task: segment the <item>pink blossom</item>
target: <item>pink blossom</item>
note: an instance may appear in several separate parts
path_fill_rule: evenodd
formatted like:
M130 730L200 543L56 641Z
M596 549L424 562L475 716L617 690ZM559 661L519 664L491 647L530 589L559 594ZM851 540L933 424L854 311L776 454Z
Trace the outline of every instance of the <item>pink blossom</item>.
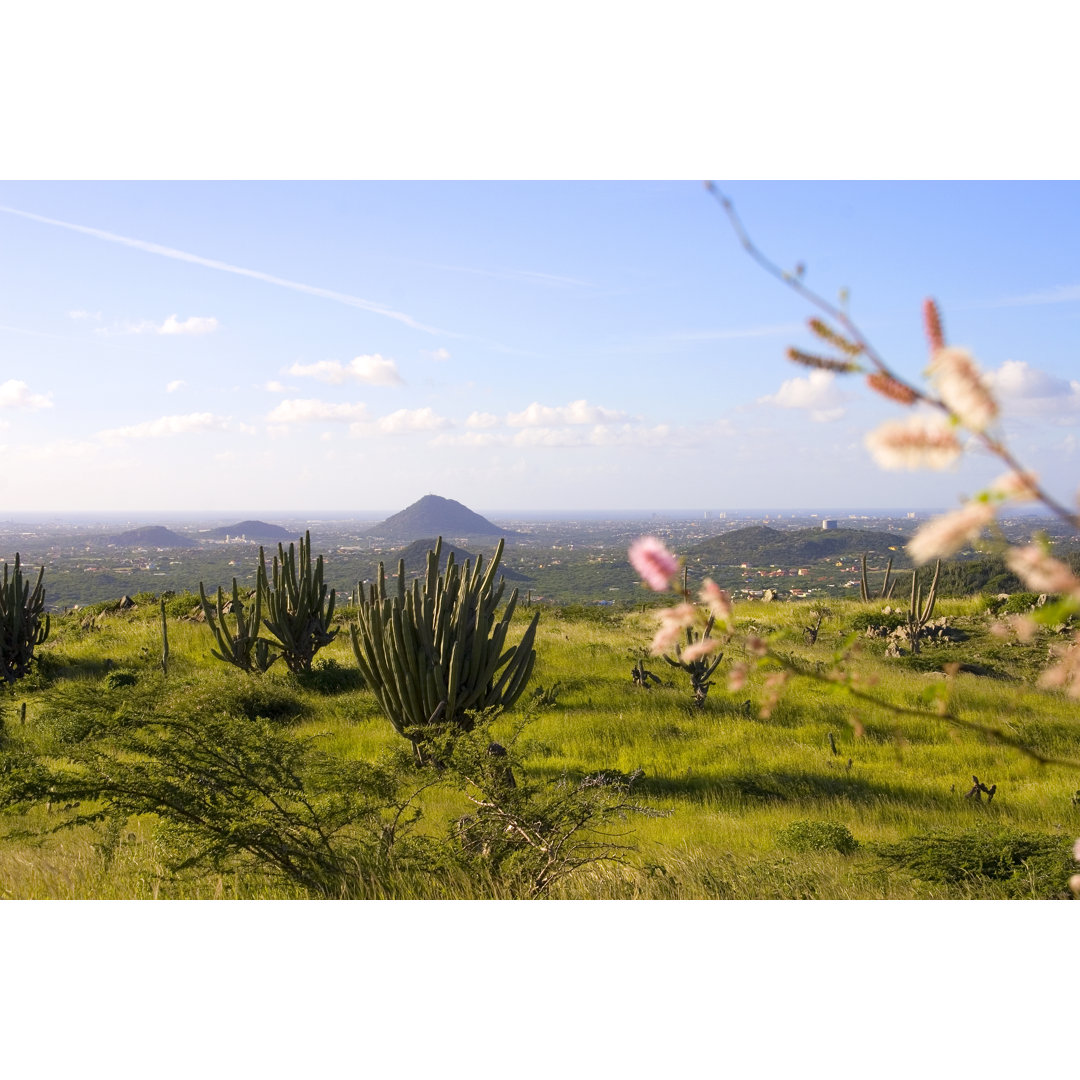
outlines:
M699 593L700 599L708 608L713 617L718 621L726 625L732 621L732 611L730 598L726 590L719 588L711 578L706 578Z
M992 495L1002 499L1009 499L1013 501L1033 501L1038 499L1037 475L1033 472L1013 470L998 477L992 484L989 490Z
M734 692L742 690L747 685L748 672L747 665L741 662L732 666L728 674L727 685L729 691Z
M977 539L983 530L994 518L995 510L989 503L968 503L960 509L934 519L920 529L907 544L907 551L916 565L921 565L932 559L947 557Z
M1006 562L1010 569L1033 591L1043 593L1055 593L1080 595L1080 583L1065 564L1049 555L1036 544L1022 548L1011 548L1006 555Z
M892 470L924 468L942 469L954 463L960 456L962 448L952 427L946 422L935 417L917 413L904 420L888 421L865 436L865 443L879 466Z
M1076 636L1070 647L1063 649L1059 646L1055 651L1059 659L1058 663L1045 671L1039 680L1039 685L1045 688L1065 690L1071 698L1080 698L1080 635Z
M752 635L746 639L745 646L746 650L751 656L758 657L763 657L767 654L768 648L767 644L760 636Z
M704 638L688 646L681 651L681 657L683 661L690 663L713 652L718 648L720 643L716 639L708 638Z
M668 589L671 581L679 570L679 561L656 536L647 536L637 539L628 550L629 560L642 579L652 590L660 592Z
M696 617L696 610L694 605L685 602L671 608L665 609L659 613L661 626L654 637L651 647L652 655L661 655L671 649L681 636L681 632L687 627L692 626Z
M1080 862L1080 839L1077 839L1073 849L1073 854L1076 861Z
M954 347L942 347L933 353L930 368L930 375L944 403L959 421L973 431L983 431L998 415L998 406L983 380L977 365L970 353L965 349Z

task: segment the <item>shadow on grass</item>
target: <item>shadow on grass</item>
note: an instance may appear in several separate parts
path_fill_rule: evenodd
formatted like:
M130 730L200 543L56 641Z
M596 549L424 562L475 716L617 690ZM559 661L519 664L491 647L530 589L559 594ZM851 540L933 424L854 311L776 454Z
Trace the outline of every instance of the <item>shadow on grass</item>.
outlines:
M643 777L636 789L643 795L674 797L703 802L721 802L741 807L754 805L811 802L819 800L841 800L857 805L867 805L884 802L903 803L913 807L942 810L957 805L957 795L943 791L939 793L900 784L891 784L872 781L846 771L831 774L806 771L768 771L755 774L744 773L727 776Z
M74 658L59 652L43 653L36 659L33 673L44 687L60 680L70 679L93 680L100 679L119 666L117 662L107 657L86 657Z

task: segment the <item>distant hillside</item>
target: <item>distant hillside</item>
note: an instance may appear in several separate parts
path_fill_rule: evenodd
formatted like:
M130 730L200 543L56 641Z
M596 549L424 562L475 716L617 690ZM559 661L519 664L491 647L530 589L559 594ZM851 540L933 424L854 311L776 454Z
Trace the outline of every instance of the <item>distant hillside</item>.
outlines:
M858 556L865 552L886 558L893 555L897 568L910 565L904 553L904 545L908 538L902 534L871 530L849 529L824 530L811 528L788 530L779 530L764 526L751 526L708 539L688 549L688 555L697 561L719 566L747 564L751 566L774 565L788 567L809 563L819 559L851 555Z
M297 540L302 534L301 530L290 531L279 526L260 521L248 520L231 525L200 532L199 539L219 539L243 537L252 541L270 540L274 541Z
M516 535L509 530L503 529L472 511L459 502L434 495L426 495L418 501L367 531L366 535L393 540L411 541L435 536L472 537L508 537Z
M397 554L397 559L404 559L407 575L420 574L426 571L428 552L434 549L436 538L427 538L414 542ZM449 544L444 538L440 559L440 570L444 570L449 556L453 552L456 564L461 565L468 560L475 564L476 554ZM503 561L496 575L505 577L508 582L533 582L533 578L507 567ZM385 562L388 571L395 571L393 560L388 558ZM483 552L485 559L485 566L489 564L493 551Z
M198 546L196 541L181 535L163 526L147 526L125 532L117 536L110 537L108 543L126 547L174 548Z

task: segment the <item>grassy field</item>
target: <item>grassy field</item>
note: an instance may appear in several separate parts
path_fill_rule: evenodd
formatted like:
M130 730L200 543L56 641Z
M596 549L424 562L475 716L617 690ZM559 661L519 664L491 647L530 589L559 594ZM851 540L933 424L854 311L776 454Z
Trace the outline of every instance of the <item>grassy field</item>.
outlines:
M1080 763L1080 730L1074 702L1033 685L1056 634L1045 629L1028 645L996 639L982 600L940 601L954 641L925 646L918 657L886 658L884 640L860 637L857 665L871 694L920 714L902 716L820 681L793 678L769 716L761 716L765 671L753 672L745 689L728 692L724 673L741 655L726 656L703 709L693 707L687 676L655 657L645 661L664 683L643 692L630 678L655 629L654 613L585 607L545 608L539 623L536 672L515 709L495 721L491 734L520 756L520 776L546 790L597 773L633 775L630 801L654 812L617 819L609 842L634 846L621 863L589 862L544 892L555 898L773 899L1068 898L1073 843L1080 834L1080 765L1048 764L964 724L988 726L1044 757ZM298 742L311 735L332 759L361 764L407 749L358 679L346 631L319 654L313 674L295 677L278 665L264 676L250 676L212 659L207 627L173 617L169 622L170 659L167 677L160 668L161 628L155 607L56 618L36 670L2 702L8 775L31 759L62 771L75 755L89 753L119 715L229 718L229 723L268 723L279 737ZM68 805L43 798L12 800L0 823L0 895L10 898L294 898L318 894L257 865L223 862L211 872L170 872L170 838L154 812L85 822L97 804ZM518 879L443 858L436 869L411 864L359 872L348 894L376 898L470 898L526 896ZM737 624L768 634L776 649L825 673L865 604L835 602L814 646L806 642L809 604L747 603L736 607ZM451 851L455 823L471 809L462 788L416 775L413 835ZM936 716L934 703L947 687L957 726ZM975 777L995 791L993 800L966 798ZM946 680L943 665L960 662L960 672Z

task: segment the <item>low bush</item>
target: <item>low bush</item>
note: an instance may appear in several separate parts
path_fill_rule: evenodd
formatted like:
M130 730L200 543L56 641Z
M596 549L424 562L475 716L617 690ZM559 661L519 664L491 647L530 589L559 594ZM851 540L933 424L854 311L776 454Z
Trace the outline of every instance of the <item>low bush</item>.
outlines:
M990 881L1004 883L1006 895L1021 897L1068 896L1068 881L1075 868L1069 837L1004 829L966 829L962 830L937 830L912 836L896 842L874 844L872 850L877 857L925 881L951 884Z
M857 850L860 845L846 826L836 822L816 820L798 820L790 823L779 830L777 834L778 845L794 852L836 851L842 854L850 854Z

